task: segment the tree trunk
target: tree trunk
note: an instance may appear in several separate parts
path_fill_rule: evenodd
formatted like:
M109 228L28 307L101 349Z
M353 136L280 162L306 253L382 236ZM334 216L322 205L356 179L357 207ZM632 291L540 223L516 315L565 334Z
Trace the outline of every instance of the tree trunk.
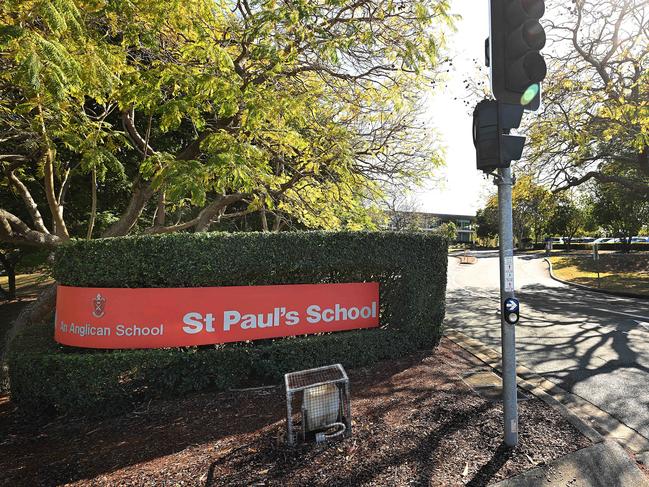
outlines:
M7 271L8 279L8 292L9 300L12 300L16 298L16 276L15 269L13 268L9 271Z
M8 278L8 290L3 292L6 296L6 300L12 300L16 298L16 280L15 265L5 254L0 252L0 262L3 266L7 274Z
M262 231L264 232L268 232L269 230L268 222L267 220L266 211L265 207L262 206L260 209L260 215L262 227Z
M224 195L220 196L201 211L199 215L198 220L194 228L195 232L204 232L208 231L213 219L220 213L224 212L227 207L228 206L243 199L245 195L234 193L236 194Z
M96 168L92 168L91 193L91 199L92 197L91 206L91 211L88 226L86 238L88 240L92 239L92 234L95 223L97 210L97 173Z
M274 217L273 232L278 233L282 228L285 222L283 220L281 216L277 213L276 213Z
M134 185L133 191L129 205L119 220L108 228L101 237L111 237L127 235L139 218L146 205L151 198L154 192L150 183L146 183L142 184L140 181L136 181Z
M0 353L0 364L4 362L6 354L10 347L11 342L21 328L27 326L40 325L52 316L55 308L57 286L53 284L43 290L35 301L31 303L23 309L8 331L5 340L5 347Z
M158 199L155 217L154 220L154 226L161 227L165 225L166 221L165 192L161 190L158 195Z
M620 238L622 245L622 252L624 253L628 253L630 252L631 244L631 238L633 237L622 237Z

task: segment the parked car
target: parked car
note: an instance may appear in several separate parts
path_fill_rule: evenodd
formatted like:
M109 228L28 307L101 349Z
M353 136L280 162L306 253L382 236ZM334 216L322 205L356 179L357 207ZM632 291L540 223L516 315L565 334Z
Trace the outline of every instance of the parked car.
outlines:
M641 236L634 236L636 237L632 237L631 242L634 243L649 243L649 237Z
M547 237L545 240L545 242L552 242L552 244L564 244L564 241L562 237Z

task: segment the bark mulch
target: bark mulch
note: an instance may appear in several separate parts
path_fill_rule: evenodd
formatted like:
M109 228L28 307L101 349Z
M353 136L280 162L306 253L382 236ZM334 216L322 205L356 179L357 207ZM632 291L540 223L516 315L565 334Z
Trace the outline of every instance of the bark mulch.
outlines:
M193 485L328 485L482 485L506 478L591 444L556 411L532 396L520 401L520 446L512 451L502 446L502 404L481 397L461 379L466 373L483 367L477 360L452 343L444 340L435 352L417 354L349 373L352 383L353 437L323 445L312 444L291 448L284 445L284 395L281 389L196 395L182 399L158 401L122 417L91 421L61 418L44 425L30 423L18 416L7 398L0 399L0 485L91 485L95 486Z

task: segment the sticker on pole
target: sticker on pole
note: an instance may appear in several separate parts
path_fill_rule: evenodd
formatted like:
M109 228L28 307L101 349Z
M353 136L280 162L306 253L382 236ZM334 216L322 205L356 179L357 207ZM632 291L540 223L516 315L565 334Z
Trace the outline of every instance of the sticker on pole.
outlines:
M505 292L514 292L514 266L513 257L504 257L504 287Z

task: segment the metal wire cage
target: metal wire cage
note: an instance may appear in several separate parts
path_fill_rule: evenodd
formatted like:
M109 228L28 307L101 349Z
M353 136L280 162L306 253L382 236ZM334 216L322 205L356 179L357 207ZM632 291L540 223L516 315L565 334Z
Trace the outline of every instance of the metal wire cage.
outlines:
M287 443L292 446L299 442L312 441L323 442L336 436L351 436L351 410L349 380L345 371L341 364L336 364L317 368L285 374L285 379L287 410Z

